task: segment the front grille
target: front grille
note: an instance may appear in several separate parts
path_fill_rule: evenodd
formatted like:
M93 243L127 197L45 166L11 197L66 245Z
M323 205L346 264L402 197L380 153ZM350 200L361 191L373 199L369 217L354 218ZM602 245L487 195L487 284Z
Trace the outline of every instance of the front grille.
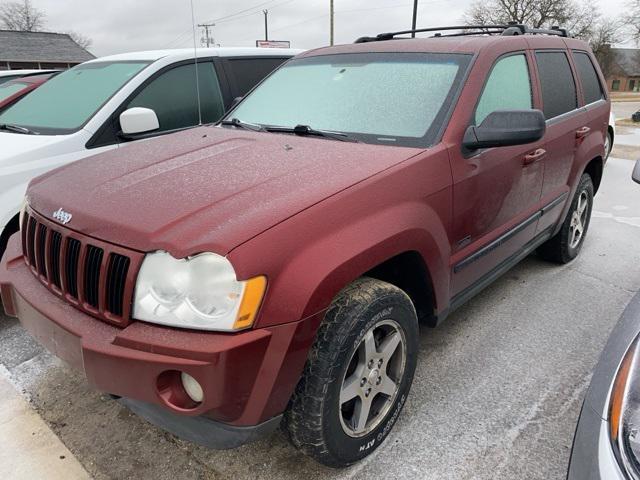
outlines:
M130 318L135 275L142 259L142 254L109 244L77 233L44 218L30 209L23 218L22 245L25 262L30 266L33 273L54 293L62 297L75 306L88 313L104 320L123 326L127 324Z

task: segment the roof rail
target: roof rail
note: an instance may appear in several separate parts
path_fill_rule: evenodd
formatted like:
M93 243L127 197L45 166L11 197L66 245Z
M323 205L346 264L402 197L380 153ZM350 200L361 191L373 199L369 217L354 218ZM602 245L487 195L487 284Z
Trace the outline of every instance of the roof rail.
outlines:
M487 25L466 25L433 27L392 32L381 33L373 37L360 37L353 43L362 43L391 40L401 35L430 32L440 32L460 30L458 33L436 33L431 37L449 37L473 35L493 35L498 34L502 36L511 36L527 34L535 34L554 35L568 38L569 34L567 30L554 25L550 29L530 28L525 25L514 22L508 22L507 24Z

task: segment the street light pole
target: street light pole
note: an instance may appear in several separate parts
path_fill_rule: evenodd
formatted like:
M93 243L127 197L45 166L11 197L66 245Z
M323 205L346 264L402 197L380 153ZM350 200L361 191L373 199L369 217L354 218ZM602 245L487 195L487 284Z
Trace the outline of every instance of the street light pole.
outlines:
M415 30L416 28L417 16L418 0L414 0L413 12L412 23L412 30ZM411 37L415 39L415 32L412 32Z
M330 46L334 45L334 0L330 0Z
M265 9L263 11L264 16L265 28L265 41L268 41L268 11L269 10Z

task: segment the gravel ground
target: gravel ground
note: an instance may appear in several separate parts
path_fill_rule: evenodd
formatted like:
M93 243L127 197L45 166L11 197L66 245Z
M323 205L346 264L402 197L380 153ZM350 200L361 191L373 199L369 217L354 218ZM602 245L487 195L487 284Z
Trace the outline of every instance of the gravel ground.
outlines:
M48 354L26 335L15 320L0 316L0 361L40 415L94 478L214 479L373 478L474 479L564 479L574 430L589 375L614 324L633 294L640 289L640 187L629 180L633 164L630 160L610 159L595 205L590 230L581 256L570 265L558 267L531 256L449 318L439 329L422 329L419 364L410 397L394 431L374 455L354 467L339 471L323 468L291 448L279 432L255 444L229 451L210 451L179 440L144 422L105 396L90 390L82 377Z

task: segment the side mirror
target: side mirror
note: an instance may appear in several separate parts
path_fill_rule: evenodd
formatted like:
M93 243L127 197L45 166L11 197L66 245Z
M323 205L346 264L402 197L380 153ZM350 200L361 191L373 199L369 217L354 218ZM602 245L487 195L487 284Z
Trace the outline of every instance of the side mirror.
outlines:
M541 139L545 135L546 127L544 115L540 110L500 110L490 113L479 126L468 126L463 139L463 146L470 150L476 149L517 145L531 143Z
M632 178L635 182L640 184L640 160L637 160L632 174Z
M139 107L134 107L126 110L120 114L119 119L122 132L124 136L150 132L159 129L159 121L157 115L152 109Z

